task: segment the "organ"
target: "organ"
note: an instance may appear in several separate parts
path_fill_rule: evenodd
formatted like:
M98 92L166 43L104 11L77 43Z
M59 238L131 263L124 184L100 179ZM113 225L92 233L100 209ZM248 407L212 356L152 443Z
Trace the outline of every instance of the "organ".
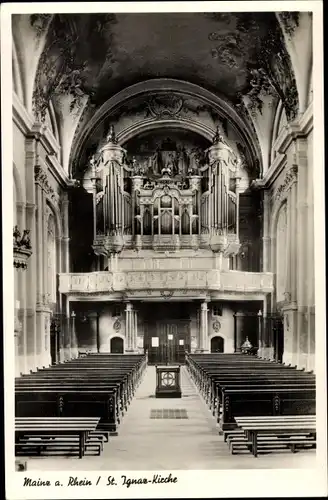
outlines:
M109 256L121 252L123 248L144 249L159 251L206 248L216 252L222 252L226 257L239 251L238 217L239 200L238 183L240 160L234 151L226 142L218 129L215 134L212 145L204 151L193 150L188 153L169 139L162 143L151 156L128 159L128 152L118 144L113 127L111 127L105 142L91 159L89 166L93 204L94 237L93 248L97 255Z

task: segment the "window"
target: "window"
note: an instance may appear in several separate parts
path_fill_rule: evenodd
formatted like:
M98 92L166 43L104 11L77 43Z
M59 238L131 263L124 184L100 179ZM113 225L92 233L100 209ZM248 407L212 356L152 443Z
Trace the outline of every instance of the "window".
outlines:
M117 305L113 307L112 316L115 317L120 317L121 315L121 307Z
M214 305L212 309L213 316L222 316L222 307L218 305Z

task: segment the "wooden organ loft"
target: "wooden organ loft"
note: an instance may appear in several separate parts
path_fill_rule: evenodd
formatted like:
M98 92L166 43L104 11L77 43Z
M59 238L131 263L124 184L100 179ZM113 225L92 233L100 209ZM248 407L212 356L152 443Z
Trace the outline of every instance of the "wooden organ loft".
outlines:
M118 145L113 127L111 127L105 143L91 159L89 167L91 186L88 190L92 191L94 221L93 248L95 253L106 257L121 252L122 248L145 249L159 251L173 251L181 249L196 249L201 248L223 253L226 257L237 253L239 249L238 218L239 203L238 180L239 158L224 140L219 130L215 134L212 145L204 152L196 152L189 158L182 149L176 148L174 142L169 140L164 141L151 158L141 160L136 158L128 160L127 151Z

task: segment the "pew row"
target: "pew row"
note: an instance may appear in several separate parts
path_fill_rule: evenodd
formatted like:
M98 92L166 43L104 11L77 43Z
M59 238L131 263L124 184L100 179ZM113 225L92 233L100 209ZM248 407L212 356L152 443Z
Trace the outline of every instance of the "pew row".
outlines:
M241 354L227 355L221 354L186 355L186 364L190 374L212 413L216 416L221 431L237 428L236 417L245 416L251 416L302 415L315 414L315 374L297 370L296 368Z
M20 377L15 380L15 409L17 417L38 417L42 416L53 417L98 417L100 421L98 427L116 435L118 427L139 384L146 366L146 356L137 355L129 356L97 355L91 354Z

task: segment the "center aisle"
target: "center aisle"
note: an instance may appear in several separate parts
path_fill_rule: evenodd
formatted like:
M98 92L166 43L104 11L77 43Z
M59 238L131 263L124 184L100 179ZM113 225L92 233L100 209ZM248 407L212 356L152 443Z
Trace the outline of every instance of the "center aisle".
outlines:
M119 430L119 434L104 451L103 458L109 470L122 470L126 469L145 470L200 469L216 469L218 456L230 458L230 454L227 446L218 434L215 421L201 399L185 367L182 367L181 380L182 398L159 399L155 397L156 374L154 366L148 366L143 380L138 389ZM188 418L172 418L150 419L151 410L162 410L160 409L185 410Z

